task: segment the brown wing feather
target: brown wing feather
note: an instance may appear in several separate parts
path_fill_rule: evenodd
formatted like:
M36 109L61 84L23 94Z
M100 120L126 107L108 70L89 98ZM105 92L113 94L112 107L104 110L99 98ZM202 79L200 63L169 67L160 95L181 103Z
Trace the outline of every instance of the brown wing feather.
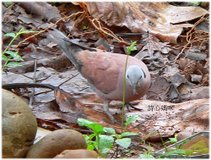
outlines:
M111 92L117 88L119 75L121 70L120 71L120 67L122 67L121 63L118 62L115 57L116 54L106 53L102 51L94 52L87 51L85 50L86 51L81 51L78 55L78 57L83 65L81 69L81 74L92 84L99 90L106 94Z

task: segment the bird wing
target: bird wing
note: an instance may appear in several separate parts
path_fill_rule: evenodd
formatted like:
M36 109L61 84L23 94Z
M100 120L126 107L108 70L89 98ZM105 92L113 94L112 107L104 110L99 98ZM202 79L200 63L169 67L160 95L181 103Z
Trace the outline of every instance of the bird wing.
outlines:
M124 70L124 66L120 63L119 59L115 57L118 54L113 54L105 52L104 52L100 50L96 52L92 52L85 50L77 54L77 59L79 59L81 64L82 64L81 70L81 74L96 88L105 94L108 94L116 90L118 86L119 76L122 72Z

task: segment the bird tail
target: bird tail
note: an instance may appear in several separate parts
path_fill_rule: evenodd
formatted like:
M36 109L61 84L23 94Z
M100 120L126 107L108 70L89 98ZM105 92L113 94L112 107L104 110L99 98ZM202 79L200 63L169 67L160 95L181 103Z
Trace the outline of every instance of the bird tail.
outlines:
M54 42L58 44L58 45L63 51L69 60L74 64L76 68L80 70L80 62L77 58L77 53L83 50L91 50L91 51L95 50L87 47L85 47L79 44L77 44L69 39L69 38L60 31L56 29L51 30L53 31L49 31L49 38L53 40Z

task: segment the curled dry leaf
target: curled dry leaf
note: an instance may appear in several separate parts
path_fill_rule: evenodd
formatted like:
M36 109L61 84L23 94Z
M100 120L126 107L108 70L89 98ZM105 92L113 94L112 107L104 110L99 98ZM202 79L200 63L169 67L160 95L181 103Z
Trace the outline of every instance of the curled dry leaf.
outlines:
M74 96L58 88L54 90L54 93L56 101L59 106L60 110L63 112L69 112L73 113L80 112L81 103L72 97Z
M167 3L151 3L129 2L103 2L105 3L97 2L92 3L86 2L87 9L91 16L104 22L108 25L113 26L119 26L123 27L124 26L128 28L133 32L144 32L148 31L153 34L157 36L160 40L176 43L178 37L182 32L184 27L192 27L192 24L183 23L200 17L209 13L206 10L199 7L180 7L171 5Z

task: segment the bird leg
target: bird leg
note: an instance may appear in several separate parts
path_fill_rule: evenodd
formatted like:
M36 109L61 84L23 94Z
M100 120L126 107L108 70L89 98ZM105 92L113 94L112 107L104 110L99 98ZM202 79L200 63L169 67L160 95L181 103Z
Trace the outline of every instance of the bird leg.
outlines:
M103 106L104 111L112 122L112 123L116 123L117 122L109 110L109 102L106 102Z

